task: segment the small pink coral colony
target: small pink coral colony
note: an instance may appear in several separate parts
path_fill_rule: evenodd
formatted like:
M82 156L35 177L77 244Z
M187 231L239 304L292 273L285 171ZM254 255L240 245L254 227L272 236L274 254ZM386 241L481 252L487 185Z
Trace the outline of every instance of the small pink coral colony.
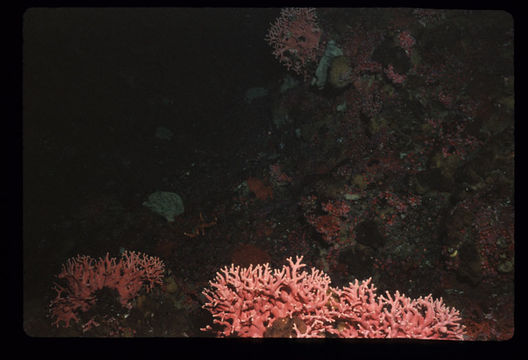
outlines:
M317 17L315 8L285 8L281 10L280 15L271 26L266 36L266 40L269 45L273 47L273 55L289 69L308 78L309 74L306 67L310 64L316 64L321 55L322 45L320 41L321 35L321 30L317 22Z
M69 259L62 267L62 271L57 275L58 279L64 282L64 287L56 283L54 288L57 293L56 298L50 302L50 314L58 328L60 321L64 322L65 327L69 327L71 319L79 323L79 313L87 311L97 301L95 292L104 288L116 289L119 296L119 301L124 308L131 308L130 301L137 296L144 284L148 293L157 283L161 286L165 265L159 258L132 251L125 251L120 259L110 258L108 252L105 258L94 259L88 256L79 256Z
M204 289L203 294L208 300L202 307L212 313L214 326L207 325L202 331L212 331L218 336L260 337L267 336L298 337L323 337L330 336L360 338L401 338L463 340L465 329L460 323L459 311L445 306L442 299L433 299L431 295L413 300L398 292L392 295L388 292L384 295L378 295L370 279L352 282L341 289L330 286L330 276L314 268L309 272L300 269L307 265L302 263L302 256L295 259L287 258L288 264L281 269L270 269L269 264L251 266L247 268L231 265L220 270L208 288Z

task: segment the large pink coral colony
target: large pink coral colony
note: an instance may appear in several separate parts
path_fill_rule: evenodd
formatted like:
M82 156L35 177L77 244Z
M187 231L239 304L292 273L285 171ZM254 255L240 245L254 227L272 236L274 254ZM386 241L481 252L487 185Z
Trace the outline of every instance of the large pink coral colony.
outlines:
M130 301L137 295L144 284L148 293L155 284L161 284L165 265L159 258L132 251L125 251L119 261L115 258L110 258L108 252L105 258L94 259L88 256L78 256L70 259L62 266L62 270L57 277L65 282L65 286L54 284L58 295L50 303L50 316L55 319L54 324L58 327L60 322L64 321L65 327L69 327L71 320L79 322L79 312L86 312L96 301L95 292L105 287L117 290L120 302L124 307L130 307Z
M262 337L278 319L292 319L290 336L305 337L322 337L330 335L342 337L367 338L405 338L462 340L465 332L457 310L445 306L442 299L432 299L431 294L424 298L411 299L397 292L393 295L387 292L385 296L376 294L376 288L370 283L371 279L360 282L356 281L341 289L330 286L330 277L322 271L312 268L310 273L300 269L306 265L302 263L302 257L287 258L288 264L281 269L270 269L269 264L259 265L242 268L238 266L225 267L218 272L215 280L202 292L208 301L203 307L213 314L216 329L208 325L202 331L214 331L219 336Z

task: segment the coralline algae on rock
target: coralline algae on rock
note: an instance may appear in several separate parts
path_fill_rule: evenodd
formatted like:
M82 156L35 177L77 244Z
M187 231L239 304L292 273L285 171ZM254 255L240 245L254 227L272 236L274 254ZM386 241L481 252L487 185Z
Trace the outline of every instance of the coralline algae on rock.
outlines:
M184 209L183 201L179 195L171 192L158 191L153 193L149 196L147 201L143 202L143 205L149 208L156 213L166 218L168 222L173 222L175 217L183 213Z

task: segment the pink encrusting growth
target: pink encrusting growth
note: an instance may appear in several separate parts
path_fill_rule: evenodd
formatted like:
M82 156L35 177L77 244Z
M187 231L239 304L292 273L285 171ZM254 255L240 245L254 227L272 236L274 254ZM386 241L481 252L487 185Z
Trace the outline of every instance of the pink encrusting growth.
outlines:
M409 31L402 31L399 35L398 37L399 41L399 45L403 48L408 56L411 56L412 52L412 48L413 48L416 42L415 38L411 35Z
M384 71L388 78L394 82L396 84L401 84L405 81L406 77L404 74L400 74L395 72L392 64L389 64L385 70L384 68Z
M64 286L54 284L57 295L50 303L50 316L56 320L52 323L58 327L60 322L64 321L65 327L69 327L71 320L79 322L79 311L86 312L97 300L94 292L106 288L114 289L118 292L121 305L128 308L131 306L130 301L136 296L144 284L148 293L157 284L161 286L165 265L159 258L132 251L124 251L120 260L110 258L108 252L104 258L95 259L88 256L80 255L74 258L70 258L66 263L62 265L62 271L56 276L64 282Z
M398 292L392 295L388 292L383 296L377 296L375 287L370 283L371 279L352 282L341 289L330 286L330 277L322 271L312 268L310 272L300 269L306 265L302 263L302 257L287 258L288 264L281 269L270 269L269 264L259 265L242 268L238 266L225 267L218 272L214 281L210 281L210 287L205 289L203 293L207 300L203 307L213 314L215 328L209 325L201 330L206 331L213 331L219 336L262 337L275 321L286 318L294 319L290 334L300 337L324 337L328 335L343 337L368 338L405 338L462 340L465 332L464 326L460 324L459 312L455 309L446 307L441 299L433 299L431 295L413 300Z

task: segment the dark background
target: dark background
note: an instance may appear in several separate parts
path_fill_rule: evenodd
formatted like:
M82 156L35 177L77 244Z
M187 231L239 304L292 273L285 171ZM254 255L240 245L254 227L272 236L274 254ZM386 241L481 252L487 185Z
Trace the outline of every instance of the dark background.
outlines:
M25 317L31 319L32 309L44 308L49 300L51 279L66 259L79 253L100 256L109 251L114 254L123 246L132 247L131 238L141 231L131 230L132 235L116 234L124 227L119 216L111 220L113 203L129 209L139 209L150 193L160 190L177 192L182 197L188 213L195 203L205 206L216 198L231 194L231 186L241 183L248 175L241 166L247 158L261 150L271 124L268 108L247 104L244 100L246 89L253 87L275 87L283 73L281 66L273 57L264 37L270 22L279 14L279 9L181 8L98 8L32 8L23 13L23 179L24 281ZM174 135L171 141L162 141L154 135L159 125L169 129ZM91 231L102 233L114 232L108 239L92 237ZM89 214L77 215L86 203ZM86 217L99 219L92 223L82 223ZM114 236L123 238L122 244L111 241Z

